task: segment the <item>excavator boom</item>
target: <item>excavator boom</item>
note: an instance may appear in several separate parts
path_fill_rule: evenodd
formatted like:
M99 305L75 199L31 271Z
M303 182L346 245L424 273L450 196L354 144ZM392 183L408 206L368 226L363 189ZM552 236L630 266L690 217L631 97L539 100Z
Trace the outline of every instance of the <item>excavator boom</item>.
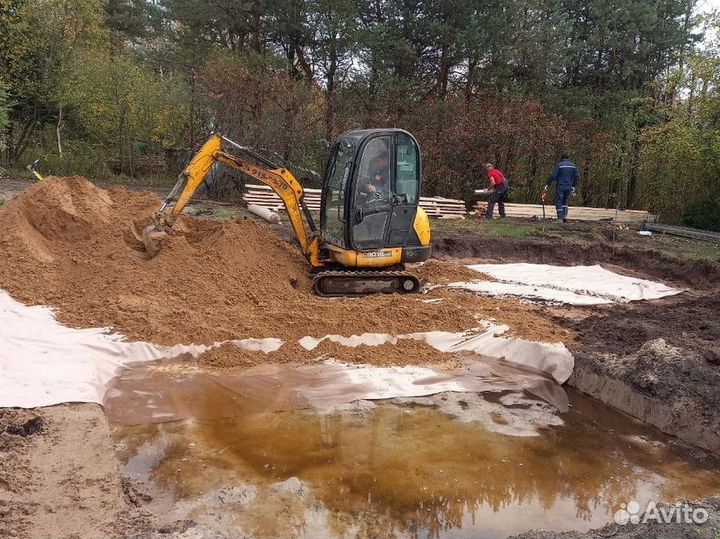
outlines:
M148 255L155 256L161 248L163 239L177 218L202 184L216 163L221 163L232 169L240 171L252 178L271 187L284 203L291 223L302 252L314 267L321 266L319 259L319 237L316 233L309 212L305 211L306 217L310 223L311 229L309 234L303 221L304 197L303 188L291 172L284 168L267 168L254 164L246 158L223 151L222 144L224 139L247 153L252 153L249 149L243 147L218 134L212 134L193 157L180 176L176 184L155 216L154 223L145 229L142 236ZM253 153L252 157L262 159Z

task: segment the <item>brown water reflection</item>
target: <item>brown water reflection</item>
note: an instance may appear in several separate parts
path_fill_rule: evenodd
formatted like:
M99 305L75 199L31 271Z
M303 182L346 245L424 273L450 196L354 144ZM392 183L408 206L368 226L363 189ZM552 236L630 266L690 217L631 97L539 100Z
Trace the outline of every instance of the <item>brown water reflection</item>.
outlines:
M189 518L222 532L268 537L499 537L538 527L557 530L586 529L607 523L621 502L694 498L720 493L719 462L700 453L692 453L655 431L578 394L570 393L571 410L561 415L543 402L517 393L501 392L480 397L476 394L449 394L413 404L406 402L351 406L325 415L309 410L250 413L244 416L195 419L165 424L116 427L114 434L127 474L146 485L155 494L154 509L176 518ZM521 437L498 433L492 425L532 424L538 435ZM461 411L473 411L490 422L470 421Z

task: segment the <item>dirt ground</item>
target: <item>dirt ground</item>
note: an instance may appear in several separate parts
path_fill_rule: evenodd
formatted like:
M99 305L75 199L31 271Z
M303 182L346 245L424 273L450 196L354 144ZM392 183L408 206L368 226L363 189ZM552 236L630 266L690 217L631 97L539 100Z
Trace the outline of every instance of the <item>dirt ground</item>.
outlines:
M568 320L560 315L557 322L577 332L578 342L570 346L576 361L574 373L568 383L598 398L675 436L716 453L720 452L720 419L717 412L720 407L720 295L714 289L704 294L689 292L661 301L592 310L582 320Z
M643 274L648 278L664 280L692 287L717 286L720 281L720 263L715 252L720 253L720 246L705 244L701 252L697 252L697 242L675 241L661 242L658 237L651 245L641 236L623 231L616 242L608 241L607 236L612 234L612 225L589 223L572 223L558 232L545 233L519 238L465 233L434 236L433 251L437 257L491 259L502 262L529 262L561 265L596 264L611 265L631 269ZM590 226L594 226L596 234L583 233ZM712 251L711 259L706 258L707 250Z
M122 537L145 529L147 519L128 502L111 443L109 428L101 406L87 404L67 404L33 410L0 409L0 529L0 537Z
M134 338L169 344L194 341L207 343L235 338L359 333L366 331L400 333L431 329L462 330L476 325L477 317L510 324L512 333L525 338L564 341L576 358L576 370L569 384L690 443L720 454L720 389L720 263L692 256L680 244L648 243L628 231L579 224L526 237L500 237L466 226L434 234L435 260L417 271L425 281L440 284L468 277L459 261L524 261L565 265L600 263L630 274L661 280L688 290L677 296L648 302L592 307L533 306L520 301L483 298L438 288L422 298L439 300L429 304L412 297L321 301L310 294L306 263L287 241L287 231L245 219L224 221L184 219L160 256L148 261L129 232L134 224L143 223L158 204L158 196L119 189L103 191L78 178L35 185L20 193L18 185L0 189L0 196L12 199L0 208L0 286L22 302L54 305L62 322L75 327L111 326ZM159 529L130 485L121 480L101 407L76 404L29 410L0 409L0 537L191 537L190 525ZM531 531L522 538L579 537L714 537L718 518L706 527L622 528L613 525L582 535ZM205 359L218 368L258 362L257 354L224 349ZM716 498L697 502L717 513L720 504ZM388 360L402 365L402 351ZM263 284L256 293L250 287L259 282Z
M705 500L687 504L694 509L705 509L710 517L707 522L702 525L692 525L675 523L661 524L651 521L635 525L625 526L612 523L598 529L583 533L573 532L565 532L561 533L538 530L534 530L508 539L606 539L611 537L617 539L645 539L649 538L666 539L716 539L720 523L720 498L715 497ZM667 511L671 508L666 504L658 504L657 507Z

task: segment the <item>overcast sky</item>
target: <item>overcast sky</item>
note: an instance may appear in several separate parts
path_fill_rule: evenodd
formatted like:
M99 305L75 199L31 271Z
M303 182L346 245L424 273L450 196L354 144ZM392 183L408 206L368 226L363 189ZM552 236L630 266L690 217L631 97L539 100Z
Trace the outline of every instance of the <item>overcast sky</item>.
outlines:
M713 10L717 10L720 11L720 0L699 0L699 8L701 12L709 12ZM716 37L717 31L708 30L706 32L704 41L706 44L706 46L714 46L717 41Z
M704 12L710 11L714 9L720 10L720 0L700 0L699 3L700 10Z

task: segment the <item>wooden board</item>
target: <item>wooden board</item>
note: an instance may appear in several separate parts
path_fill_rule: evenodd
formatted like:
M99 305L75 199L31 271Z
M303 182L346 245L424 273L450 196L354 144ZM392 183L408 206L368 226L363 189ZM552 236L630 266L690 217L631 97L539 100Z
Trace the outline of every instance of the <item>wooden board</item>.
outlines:
M654 221L655 217L647 211L637 210L620 210L588 207L574 206L570 206L568 215L569 219L585 221L598 221L605 220L629 223L637 223L650 222ZM505 208L507 217L530 218L537 217L542 218L542 205L538 204L528 204L506 203ZM555 204L549 204L545 206L545 214L547 219L556 219L556 213ZM475 207L477 212L484 213L488 204L479 202Z
M441 197L420 197L419 205L425 210L429 217L436 218L463 218L467 214L464 201L460 200ZM269 186L253 184L246 184L246 189L242 196L243 201L276 210L285 210L282 201ZM321 189L306 188L304 200L310 211L319 211L321 203Z

